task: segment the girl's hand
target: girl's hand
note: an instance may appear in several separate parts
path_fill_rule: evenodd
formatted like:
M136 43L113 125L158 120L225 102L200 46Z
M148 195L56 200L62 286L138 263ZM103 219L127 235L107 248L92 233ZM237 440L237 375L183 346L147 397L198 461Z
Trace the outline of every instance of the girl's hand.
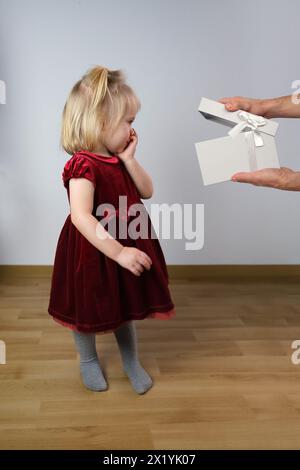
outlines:
M130 138L129 142L125 149L120 153L118 155L121 160L125 163L133 159L138 141L138 137L136 131L133 129L131 129Z
M118 264L132 272L135 276L140 276L144 269L150 270L152 264L152 260L147 254L142 251L132 247L123 247L121 251L118 255L115 260Z

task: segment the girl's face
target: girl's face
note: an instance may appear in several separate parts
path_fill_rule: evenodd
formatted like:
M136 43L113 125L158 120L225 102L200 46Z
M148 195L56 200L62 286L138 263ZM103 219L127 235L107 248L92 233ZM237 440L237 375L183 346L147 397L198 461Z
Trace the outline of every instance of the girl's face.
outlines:
M111 129L104 130L102 134L102 142L109 152L113 154L117 154L122 152L126 148L129 143L132 130L132 124L135 119L135 114L131 113L127 113L121 121L117 127L111 130Z

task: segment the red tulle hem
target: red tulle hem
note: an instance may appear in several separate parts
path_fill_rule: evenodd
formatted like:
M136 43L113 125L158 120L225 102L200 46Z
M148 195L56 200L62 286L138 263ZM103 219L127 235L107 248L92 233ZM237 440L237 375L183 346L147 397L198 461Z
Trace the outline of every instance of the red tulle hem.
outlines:
M166 312L155 312L151 313L144 317L134 318L129 319L121 322L114 328L108 329L109 330L97 331L88 331L90 332L78 330L76 326L76 325L65 322L57 318L53 317L53 320L59 324L72 330L72 331L88 333L102 334L111 333L115 331L122 325L131 321L148 319L152 318L153 319L168 320L172 318L176 315L175 310L176 309L172 309ZM84 325L84 328L89 327L86 325Z

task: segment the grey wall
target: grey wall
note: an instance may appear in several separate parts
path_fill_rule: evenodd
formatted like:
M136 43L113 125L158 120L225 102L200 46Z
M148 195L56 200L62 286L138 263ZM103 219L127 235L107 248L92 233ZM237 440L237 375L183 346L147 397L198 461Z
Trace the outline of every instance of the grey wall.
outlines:
M0 79L7 83L7 104L0 106L1 264L52 264L59 232L69 211L66 194L61 182L61 173L68 156L59 149L59 133L62 108L71 86L89 67L98 64L124 69L142 101L142 109L137 118L136 127L140 140L136 156L153 177L155 188L153 203L203 203L205 207L205 245L201 251L184 251L185 240L161 240L167 262L171 264L266 263L300 263L300 193L284 192L227 182L209 187L203 187L193 142L224 135L229 129L204 120L196 110L201 96L217 99L222 96L239 95L258 97L272 97L292 93L291 82L300 78L299 59L299 32L300 2L296 0L283 1L259 0L244 2L237 0L188 0L184 1L164 0L141 1L65 0L0 0ZM281 165L300 169L300 120L279 120L280 124L277 140Z

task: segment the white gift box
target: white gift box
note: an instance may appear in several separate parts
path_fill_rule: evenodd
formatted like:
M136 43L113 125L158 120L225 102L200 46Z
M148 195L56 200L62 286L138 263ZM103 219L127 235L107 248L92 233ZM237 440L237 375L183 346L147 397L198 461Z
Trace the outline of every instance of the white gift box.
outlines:
M204 185L207 185L220 182L229 181L235 173L243 171L253 171L265 168L280 168L274 137L278 127L278 123L267 119L241 110L233 112L227 111L222 103L204 98L202 98L198 109L204 117L232 128L228 133L228 136L200 142L195 144L203 180Z

